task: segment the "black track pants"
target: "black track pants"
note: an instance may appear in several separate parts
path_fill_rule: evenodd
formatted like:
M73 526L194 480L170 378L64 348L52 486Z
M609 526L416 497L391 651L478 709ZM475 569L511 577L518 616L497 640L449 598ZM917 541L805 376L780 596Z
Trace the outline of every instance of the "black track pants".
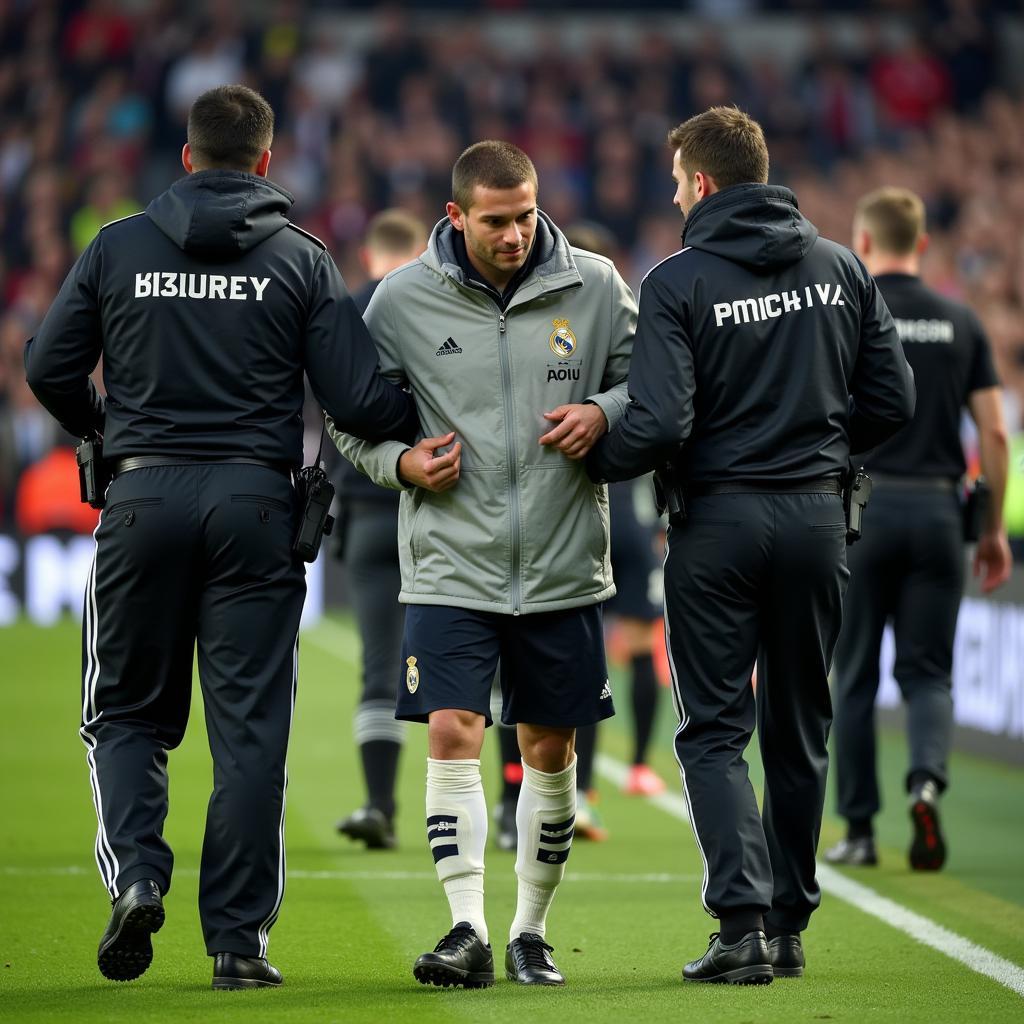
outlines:
M268 468L245 465L208 464L153 467L125 472L112 482L97 534L96 557L87 588L83 635L83 734L99 823L95 850L103 881L114 898L135 880L152 877L165 892L170 885L173 856L162 834L167 808L167 761L184 736L190 705L193 654L196 650L212 759L214 786L208 809L200 877L200 913L208 951L265 956L268 930L276 919L285 886L284 834L285 762L296 685L298 625L305 593L304 566L291 552L297 502L289 477Z
M742 910L761 911L775 927L800 932L821 900L814 867L827 774L827 739L831 716L828 670L841 623L842 600L847 578L844 517L840 497L826 494L739 494L692 498L686 524L670 529L665 573L666 625L679 727L675 743L695 835L705 866L702 902L715 917ZM765 770L764 810L760 815L743 756L756 722ZM759 670L756 703L750 680L756 659Z

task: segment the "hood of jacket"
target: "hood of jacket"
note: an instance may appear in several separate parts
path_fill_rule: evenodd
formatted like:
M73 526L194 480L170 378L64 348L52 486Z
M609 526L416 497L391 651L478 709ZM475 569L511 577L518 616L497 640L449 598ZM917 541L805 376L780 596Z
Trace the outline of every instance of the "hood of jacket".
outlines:
M289 193L265 178L245 172L225 170L205 170L186 175L149 203L146 215L183 251L196 256L228 257L249 251L290 223L287 215L294 201Z
M784 187L751 183L732 186L717 192L698 202L687 215L682 238L684 247L692 247L735 262L756 273L771 273L802 259L818 237L817 228L800 213L794 192Z

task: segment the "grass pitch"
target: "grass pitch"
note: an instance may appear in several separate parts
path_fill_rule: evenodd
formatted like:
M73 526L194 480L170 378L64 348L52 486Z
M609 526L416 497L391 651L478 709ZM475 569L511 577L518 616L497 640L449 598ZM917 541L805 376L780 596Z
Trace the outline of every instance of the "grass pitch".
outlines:
M548 939L569 982L564 990L518 988L500 979L502 952L514 904L513 856L488 849L487 906L500 980L493 989L469 992L423 988L412 979L411 965L448 927L447 908L422 836L424 729L411 727L401 774L398 851L369 853L334 834L333 823L364 800L350 723L358 692L357 641L348 620L332 618L302 637L287 818L289 882L280 919L271 934L270 955L287 979L281 990L216 994L209 989L211 962L204 954L196 909L201 832L212 776L197 692L189 735L170 761L171 809L165 832L176 853L175 876L151 969L135 983L105 982L95 966L95 949L109 909L92 857L95 824L79 727L78 627L69 622L47 632L25 624L0 631L5 704L0 731L0 1021L260 1022L353 1021L559 1021L863 1022L1023 1021L1024 998L827 893L805 936L807 975L761 988L683 986L678 974L684 961L702 952L714 924L699 906L701 862L689 828L651 803L623 796L604 779L599 807L612 836L606 844L576 843L550 919ZM1024 966L1024 772L957 754L943 815L952 851L947 869L939 875L911 875L904 860L909 828L901 791L905 749L899 737L884 737L881 769L891 802L879 820L882 866L848 873L878 892L1016 964ZM654 763L673 788L678 777L671 754L672 711L664 694ZM626 758L628 701L620 697L620 718L603 729L600 746L611 758ZM484 748L485 777L493 794L497 787L497 754L491 741ZM823 828L822 847L840 834L831 817Z

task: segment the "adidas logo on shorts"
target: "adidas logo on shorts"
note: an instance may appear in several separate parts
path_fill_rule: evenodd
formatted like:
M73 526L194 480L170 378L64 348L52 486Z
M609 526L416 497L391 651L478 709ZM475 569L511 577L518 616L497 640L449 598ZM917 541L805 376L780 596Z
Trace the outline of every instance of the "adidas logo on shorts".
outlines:
M612 693L610 685L610 681L606 679L599 698L601 700L611 699Z

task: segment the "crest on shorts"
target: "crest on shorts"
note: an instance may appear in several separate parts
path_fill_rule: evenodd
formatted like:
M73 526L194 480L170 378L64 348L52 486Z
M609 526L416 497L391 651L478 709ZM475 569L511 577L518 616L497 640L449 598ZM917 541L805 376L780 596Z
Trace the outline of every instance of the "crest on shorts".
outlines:
M555 330L549 335L549 346L552 352L561 359L567 359L575 354L577 346L577 341L576 337L570 328L568 319L556 319L552 321Z
M406 675L406 685L410 694L414 694L417 690L420 682L420 672L416 664L418 658L411 656L406 659L407 668Z

